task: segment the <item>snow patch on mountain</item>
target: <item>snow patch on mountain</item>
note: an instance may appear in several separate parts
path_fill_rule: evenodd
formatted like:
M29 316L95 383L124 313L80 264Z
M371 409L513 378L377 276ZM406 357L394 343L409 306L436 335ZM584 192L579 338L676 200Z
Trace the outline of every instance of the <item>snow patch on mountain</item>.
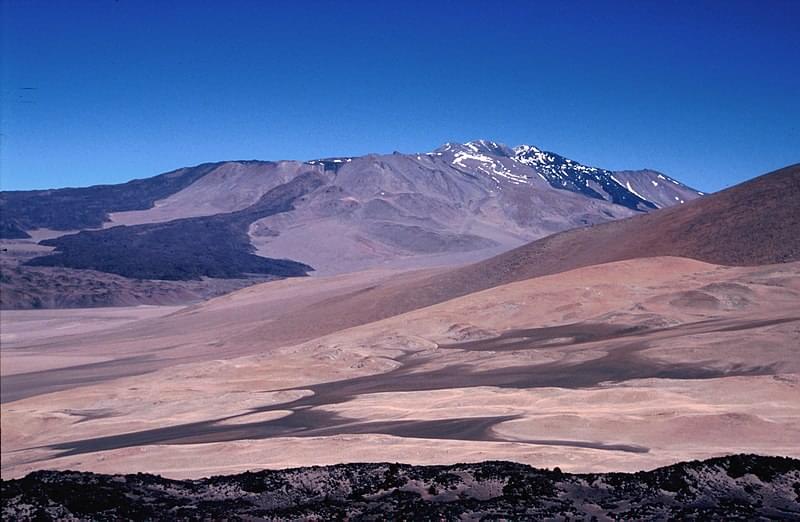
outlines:
M630 182L628 181L625 186L626 186L627 189L634 194L644 200L646 200L646 198L634 190L631 186Z
M448 142L431 152L409 154L405 156L427 169L434 168L437 162L444 161L451 167L466 174L488 178L498 191L515 186L540 184L542 180L552 187L623 206L636 211L649 211L673 204L673 196L678 195L677 202L703 195L656 171L629 171L636 173L622 176L623 171L616 173L608 170L583 164L555 153L543 150L533 145L525 144L512 148L495 141L480 139L462 143ZM328 158L307 162L314 165L322 165L325 170L337 172L341 166L350 162L352 158Z
M500 185L500 181L494 176L499 176L507 180L513 184L520 184L528 182L527 176L516 174L500 162L488 155L478 152L478 148L469 143L465 145L472 153L462 150L456 151L451 163L462 168L466 168L470 167L464 162L471 161L480 163L482 165L473 165L476 169L490 176L496 182Z

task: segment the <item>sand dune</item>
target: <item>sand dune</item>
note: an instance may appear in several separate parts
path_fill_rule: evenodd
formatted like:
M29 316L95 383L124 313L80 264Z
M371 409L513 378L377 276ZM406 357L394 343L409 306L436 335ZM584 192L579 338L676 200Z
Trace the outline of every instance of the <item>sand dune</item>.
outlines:
M102 471L153 471L180 478L255 468L370 460L439 463L502 458L577 471L639 469L681 460L744 451L800 455L800 365L795 354L800 342L800 263L732 268L677 257L626 260L508 284L393 317L344 329L325 322L324 311L365 292L418 280L421 274L374 272L329 278L277 282L248 289L161 318L147 319L91 335L97 344L82 345L84 337L68 336L16 346L15 350L80 357L112 352L120 364L96 367L97 381L70 382L13 396L21 376L11 374L11 400L2 404L2 476L17 476L38 468L69 468ZM302 335L279 337L281 319L294 312L309 321L313 309L321 322L306 325ZM38 384L66 376L63 368L37 373Z
M10 329L16 332L14 344L2 344L4 378L0 381L3 402L58 389L81 386L86 383L138 374L177 364L251 354L304 341L381 317L374 309L350 308L347 303L361 293L384 287L387 293L412 279L429 272L407 274L388 271L370 271L355 274L324 278L280 280L268 285L259 285L196 305L183 308L164 317L148 317L144 307L130 309L140 320L100 331L70 332L65 336L61 331L49 329L45 340L39 335L49 316L38 311L16 311L9 315ZM93 357L108 361L99 366L85 365L73 367L59 363L60 369L52 371L46 358L67 358L72 356ZM90 320L98 315L97 309L63 311L62 315L77 323ZM9 368L25 365L29 374L9 375ZM29 364L32 356L41 357L42 367Z

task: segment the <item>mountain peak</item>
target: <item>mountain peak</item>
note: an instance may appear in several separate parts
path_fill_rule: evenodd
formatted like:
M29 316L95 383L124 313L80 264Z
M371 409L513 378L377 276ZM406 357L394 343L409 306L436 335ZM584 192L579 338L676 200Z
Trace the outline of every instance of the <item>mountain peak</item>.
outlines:
M471 140L464 143L456 143L448 142L435 150L436 153L447 152L452 152L454 153L459 151L476 154L488 154L496 156L509 157L514 157L514 150L503 143L482 139L477 140Z

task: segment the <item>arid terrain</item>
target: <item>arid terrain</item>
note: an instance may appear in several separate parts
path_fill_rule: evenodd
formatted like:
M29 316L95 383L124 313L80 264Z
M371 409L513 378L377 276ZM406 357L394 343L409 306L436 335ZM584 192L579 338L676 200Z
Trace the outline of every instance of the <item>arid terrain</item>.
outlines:
M387 278L396 285L399 276L376 273L266 283L158 318L152 308L129 309L131 319L102 330L43 338L31 312L17 311L12 322L28 320L27 334L17 330L3 346L3 477L14 477L42 468L121 472L149 471L172 477L197 477L252 469L362 461L437 463L506 459L578 472L645 469L678 461L742 452L800 456L800 361L800 263L734 268L669 257L623 261L512 283L393 317L324 335L324 301L345 297ZM281 337L281 314L296 313L309 323L306 331ZM328 294L303 296L304 287L325 280ZM92 317L97 312L74 310L71 321ZM287 295L300 310L287 309ZM402 277L430 277L427 272Z
M513 521L800 520L800 96L799 0L716 2L482 2L155 2L0 2L0 522L199 521L254 522Z
M516 463L496 461L448 466L413 466L394 463L354 464L258 472L181 481L145 474L127 475L102 475L74 472L36 472L22 479L0 482L1 516L10 519L59 520L190 520L194 519L257 520L496 520L628 520L632 519L679 520L790 520L799 517L800 460L750 455L733 455L728 457L683 463L639 473L568 474L558 469L539 469Z
M795 165L679 206L552 235L475 264L410 269L395 267L269 281L190 305L3 311L0 356L2 376L2 479L16 479L38 470L70 470L111 474L148 472L172 479L191 479L256 470L354 463L401 462L412 465L446 465L501 460L576 473L637 472L692 460L726 457L702 469L704 489L713 501L704 513L755 515L752 499L745 501L738 492L757 487L738 479L774 462L727 455L746 454L800 457L800 214L800 168ZM48 505L48 496L83 481L122 480L71 474L39 474L4 486L20 511ZM787 488L797 471L797 460L782 460L761 484L760 505L770 517L796 511L796 491ZM687 499L663 501L676 483L670 479L623 502L644 502L626 515L686 514ZM392 509L415 509L417 500L438 513L433 497L374 483L375 495L412 495L392 500ZM514 464L505 464L507 482L476 485L494 503L521 502L513 487ZM383 467L326 468L321 474L385 475ZM550 514L539 501L551 493L529 492L534 500L530 513ZM665 476L700 476L680 465ZM603 508L607 516L623 513L613 501ZM134 488L162 488L158 477L153 484L134 482ZM298 511L306 502L305 491L290 508ZM201 488L201 482L183 482L173 487ZM640 474L614 480L648 481ZM364 509L389 510L381 501ZM326 500L319 509L340 509ZM600 494L595 481L586 495ZM275 496L253 501L263 507ZM409 467L411 475L430 471Z
M462 144L448 143L430 152L410 154L394 153L300 161L234 161L207 163L121 184L47 190L0 191L0 309L77 308L138 305L187 304L267 280L308 275L333 275L373 269L405 270L470 263L487 258L555 232L641 214L694 201L703 194L659 172L648 170L614 172L583 164L526 144L514 149L492 141L478 140Z
M798 455L800 435L800 273L797 208L791 205L800 191L797 166L687 204L631 219L559 234L474 265L413 270L378 270L267 282L192 306L2 312L2 474L12 478L43 467L115 472L150 471L173 477L192 477L250 469L360 461L447 463L500 458L573 471L638 470L684 460L741 452ZM769 205L751 205L768 197Z

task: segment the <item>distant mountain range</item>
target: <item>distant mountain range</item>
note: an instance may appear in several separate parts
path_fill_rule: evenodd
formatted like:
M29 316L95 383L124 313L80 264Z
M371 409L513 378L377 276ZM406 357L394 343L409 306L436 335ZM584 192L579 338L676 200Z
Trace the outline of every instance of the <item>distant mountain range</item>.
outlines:
M324 307L291 312L264 327L262 338L277 337L276 327L305 332L314 324L316 335L326 335L331 332L381 320L515 282L604 263L654 256L680 257L729 266L753 266L800 261L800 208L795 203L800 200L800 165L793 165L683 205L637 215L631 218L557 233L478 262L436 271L418 271L326 302ZM251 289L267 292L269 285ZM245 330L252 324L246 323L236 327ZM241 317L251 316L243 311Z
M118 185L0 193L0 237L15 244L4 252L5 307L27 306L36 299L40 306L69 306L70 298L56 303L43 287L43 267L58 268L72 281L83 280L79 271L91 270L135 280L184 281L287 277L316 273L331 274L378 267L403 268L464 263L483 259L556 232L632 216L696 199L703 194L661 173L649 170L615 172L588 166L529 145L512 148L492 141L481 140L458 144L448 143L429 153L328 158L309 161L238 161L204 164ZM82 299L78 305L114 304L121 285L108 277L94 280L103 288L96 302ZM26 278L38 280L36 287L25 285ZM168 290L174 296L185 294Z

